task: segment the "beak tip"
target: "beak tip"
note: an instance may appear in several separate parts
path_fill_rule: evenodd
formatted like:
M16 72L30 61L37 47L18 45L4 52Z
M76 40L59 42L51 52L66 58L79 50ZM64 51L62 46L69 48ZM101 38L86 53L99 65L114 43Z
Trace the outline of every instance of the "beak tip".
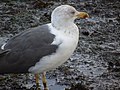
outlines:
M89 18L89 17L88 13L84 12L80 12L77 16L79 17L77 18L80 18L84 19Z
M87 13L84 17L85 19L89 18L89 15Z

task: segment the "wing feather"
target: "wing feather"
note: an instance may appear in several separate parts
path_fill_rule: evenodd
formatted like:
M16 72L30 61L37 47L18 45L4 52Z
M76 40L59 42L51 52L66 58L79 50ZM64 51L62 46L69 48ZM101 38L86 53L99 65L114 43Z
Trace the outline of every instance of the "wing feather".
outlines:
M43 57L47 55L49 55L56 52L56 51L58 47L58 45L53 45L51 44L53 41L55 37L55 35L51 34L49 29L47 25L42 25L44 26L40 26L30 30L23 32L20 34L19 34L8 41L4 48L5 50L5 51L0 54L0 56L3 56L1 57L0 58L0 73L24 73L28 72L29 67L33 66L34 65ZM2 55L7 52L7 50L10 50L8 54Z

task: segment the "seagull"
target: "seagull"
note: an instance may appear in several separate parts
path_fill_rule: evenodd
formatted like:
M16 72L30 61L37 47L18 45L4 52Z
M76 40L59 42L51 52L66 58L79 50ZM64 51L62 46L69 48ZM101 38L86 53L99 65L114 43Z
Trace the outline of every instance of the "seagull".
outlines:
M78 43L79 37L79 31L77 26L74 22L75 19L80 18L84 19L89 17L89 15L85 12L80 12L78 11L73 7L69 5L60 5L54 9L51 15L51 23L46 24L36 27L30 29L20 33L13 37L4 44L1 46L0 53L0 74L8 74L15 73L13 74L25 73L32 73L35 75L36 83L37 87L39 84L39 74L42 74L42 80L44 88L44 90L48 90L47 81L45 75L46 75L46 71L48 71L56 68L62 64L67 61L68 57L69 59L70 57L76 48Z

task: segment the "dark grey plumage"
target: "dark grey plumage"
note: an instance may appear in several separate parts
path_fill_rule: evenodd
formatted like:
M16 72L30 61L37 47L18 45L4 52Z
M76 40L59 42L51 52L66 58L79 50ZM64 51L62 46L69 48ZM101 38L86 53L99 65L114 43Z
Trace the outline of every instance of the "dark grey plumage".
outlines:
M4 50L0 50L0 74L9 73L27 73L29 68L32 66L33 66L44 56L49 55L56 52L56 51L58 47L57 45L51 45L51 44L53 41L55 37L55 35L51 34L49 30L47 25L44 25L37 27L27 31L23 32L20 34L19 34L8 41L4 48Z

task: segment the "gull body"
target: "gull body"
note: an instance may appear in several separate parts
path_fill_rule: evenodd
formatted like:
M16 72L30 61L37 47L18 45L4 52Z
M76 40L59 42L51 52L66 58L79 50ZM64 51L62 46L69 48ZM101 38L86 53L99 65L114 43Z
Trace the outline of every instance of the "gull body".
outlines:
M65 62L72 54L77 46L78 42L79 34L78 28L74 22L75 19L78 18L85 18L89 17L87 13L83 12L78 12L74 7L67 5L61 5L54 9L51 16L51 23L50 23L33 28L25 31L17 35L12 38L2 46L1 45L0 54L0 74L13 73L27 73L29 72L35 74L36 77L37 84L38 82L38 75L36 75L36 74L41 73L43 73L43 83L45 88L47 88L46 85L45 74L44 72L51 70L56 68Z

